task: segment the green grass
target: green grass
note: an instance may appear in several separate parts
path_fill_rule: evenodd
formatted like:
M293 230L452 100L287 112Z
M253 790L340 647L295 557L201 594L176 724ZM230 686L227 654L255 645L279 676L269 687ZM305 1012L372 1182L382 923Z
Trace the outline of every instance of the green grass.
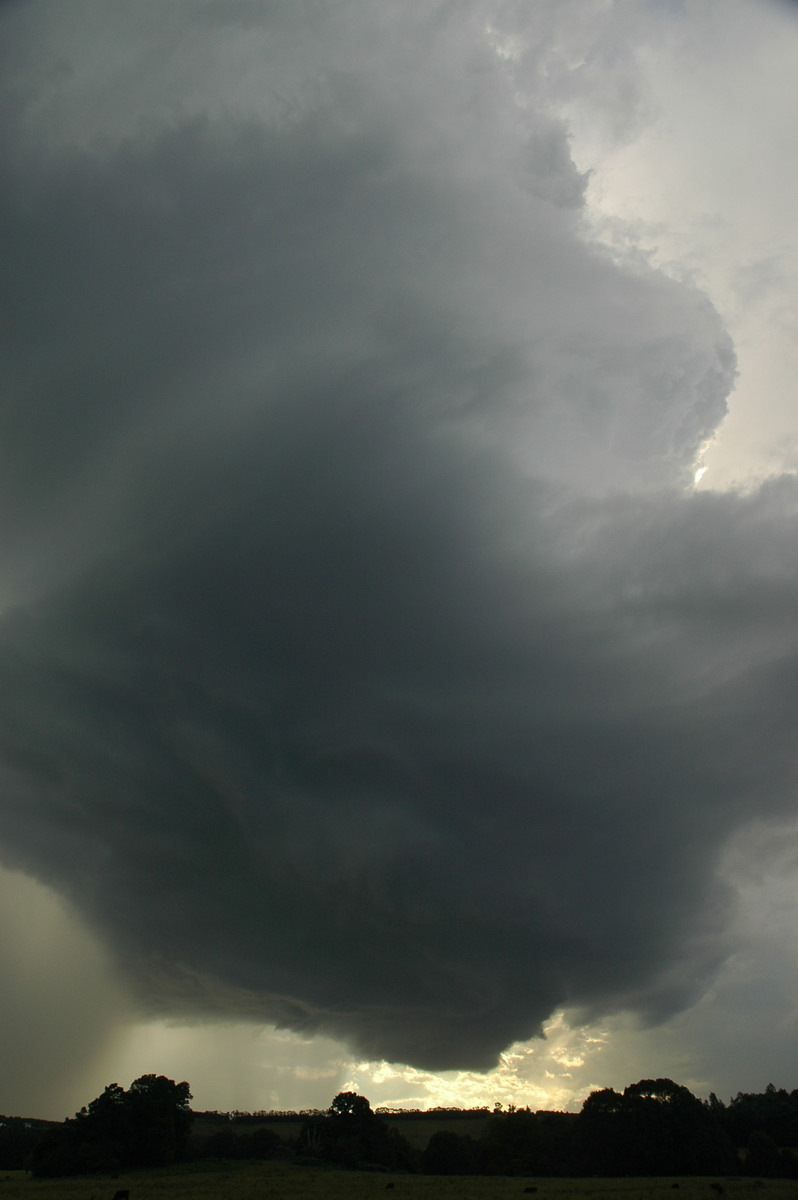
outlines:
M391 1200L523 1200L525 1187L537 1186L537 1200L699 1200L713 1200L717 1194L710 1185L719 1181L728 1200L797 1200L798 1188L796 1181L704 1178L660 1179L534 1179L498 1177L429 1177L341 1171L276 1162L262 1163L201 1163L157 1171L123 1173L118 1179L92 1178L34 1180L24 1172L0 1172L0 1200L112 1200L117 1188L129 1189L131 1200L386 1200L386 1184L393 1183Z

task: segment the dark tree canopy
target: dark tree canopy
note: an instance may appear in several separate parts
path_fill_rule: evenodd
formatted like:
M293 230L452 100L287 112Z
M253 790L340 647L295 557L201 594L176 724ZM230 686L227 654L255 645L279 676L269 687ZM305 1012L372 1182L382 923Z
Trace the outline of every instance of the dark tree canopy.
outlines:
M414 1155L405 1139L373 1112L367 1099L357 1093L343 1092L335 1096L325 1116L314 1117L303 1126L298 1147L301 1153L329 1162L349 1167L376 1166L387 1169L407 1169L414 1164Z
M452 1131L440 1130L433 1134L421 1156L421 1169L423 1173L434 1175L470 1175L478 1170L478 1147L473 1138L468 1135L460 1135Z
M723 1121L737 1145L744 1146L754 1132L763 1131L779 1147L798 1147L798 1089L789 1093L783 1089L777 1089L772 1083L760 1094L738 1092L727 1107L723 1106Z
M136 1079L127 1092L116 1083L108 1085L100 1096L44 1139L34 1152L32 1163L34 1174L41 1176L55 1176L96 1172L128 1167L161 1166L187 1157L192 1118L189 1104L192 1096L187 1082L176 1083L165 1077L152 1074Z
M328 1111L329 1115L368 1124L374 1116L368 1100L360 1094L352 1092L342 1092L335 1096Z
M592 1093L583 1104L577 1126L577 1159L583 1171L604 1175L695 1175L737 1172L737 1162L734 1147L711 1110L684 1087L668 1079L647 1079L628 1086L621 1095L610 1089Z

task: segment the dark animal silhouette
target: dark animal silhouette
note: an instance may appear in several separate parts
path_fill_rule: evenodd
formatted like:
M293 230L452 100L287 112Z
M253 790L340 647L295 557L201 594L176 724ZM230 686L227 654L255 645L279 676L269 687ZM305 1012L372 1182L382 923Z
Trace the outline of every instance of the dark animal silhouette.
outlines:
M129 1200L129 1189L121 1189L116 1191L113 1200Z
M525 1194L535 1194L538 1190L536 1186L529 1186L524 1189Z
M714 1182L710 1184L711 1189L716 1192L719 1196L725 1194L725 1190L723 1186L718 1182Z

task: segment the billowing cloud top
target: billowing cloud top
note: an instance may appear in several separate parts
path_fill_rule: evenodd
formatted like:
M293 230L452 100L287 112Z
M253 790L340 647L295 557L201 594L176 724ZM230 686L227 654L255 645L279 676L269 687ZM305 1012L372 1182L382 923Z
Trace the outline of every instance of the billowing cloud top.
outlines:
M754 814L784 813L792 798L797 590L795 528L798 488L786 478L744 497L690 492L697 453L722 418L735 367L729 341L705 298L649 269L618 266L581 231L585 182L570 160L566 130L545 108L551 63L568 57L554 7L480 4L165 2L157 6L47 2L4 9L4 136L0 223L8 246L1 414L3 575L0 835L8 859L58 886L102 932L151 1011L251 1016L344 1036L367 1055L437 1067L487 1065L509 1041L532 1034L557 1004L665 1015L688 1001L724 953L724 896L712 879L719 847Z

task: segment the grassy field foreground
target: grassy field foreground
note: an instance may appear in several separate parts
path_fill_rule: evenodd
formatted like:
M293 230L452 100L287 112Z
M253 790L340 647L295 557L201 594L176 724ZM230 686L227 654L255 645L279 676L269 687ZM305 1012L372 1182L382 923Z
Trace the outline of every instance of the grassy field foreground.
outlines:
M710 1200L719 1195L740 1200L797 1200L798 1183L788 1180L756 1180L736 1178L590 1179L534 1179L499 1177L446 1177L387 1175L381 1173L351 1172L281 1163L226 1163L222 1164L198 1164L178 1169L127 1173L116 1179L96 1178L34 1180L24 1172L0 1173L0 1200L112 1200L118 1189L129 1189L130 1200L379 1200L387 1200L386 1192L391 1191L391 1200L519 1200L528 1194L525 1189L536 1186L539 1200L638 1200Z

